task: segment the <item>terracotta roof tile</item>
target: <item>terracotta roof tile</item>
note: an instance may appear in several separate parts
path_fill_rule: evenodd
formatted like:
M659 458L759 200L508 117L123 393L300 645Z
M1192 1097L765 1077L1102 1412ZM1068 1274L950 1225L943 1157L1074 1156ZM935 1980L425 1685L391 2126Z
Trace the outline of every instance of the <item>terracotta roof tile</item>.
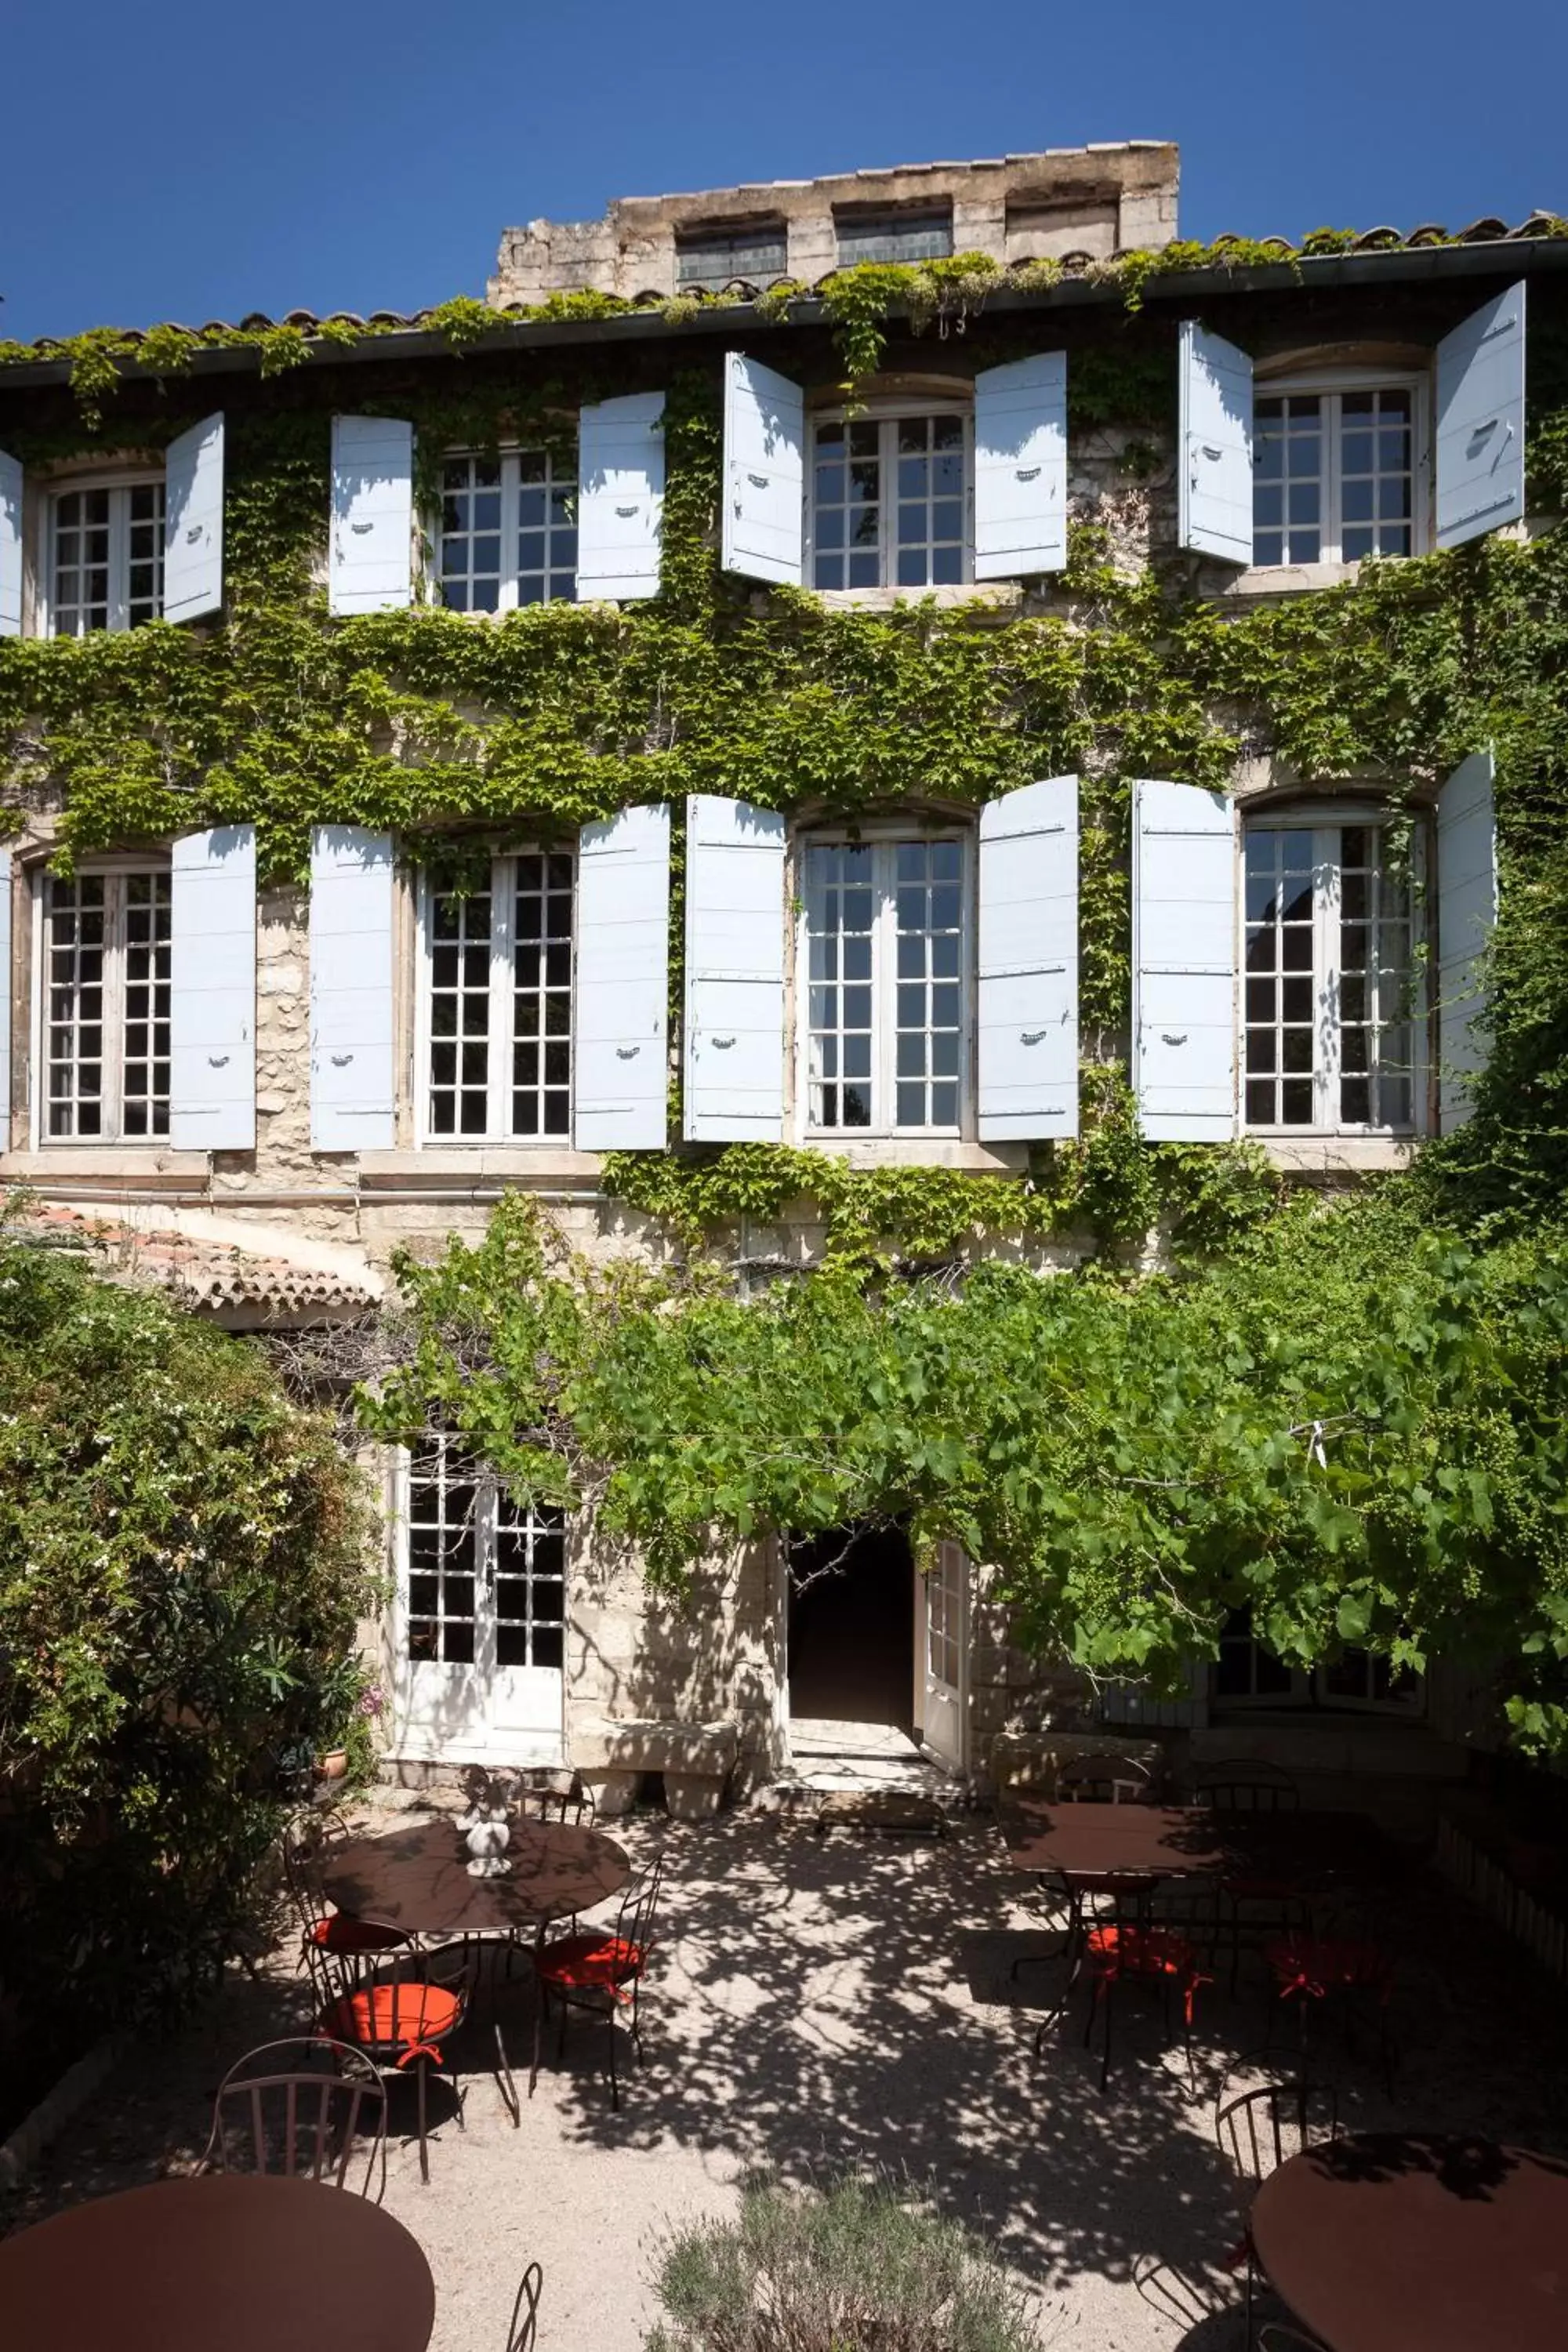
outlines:
M112 1278L147 1281L165 1289L184 1308L217 1317L241 1311L249 1319L317 1314L336 1318L365 1312L375 1304L378 1289L371 1277L250 1252L205 1235L142 1230L99 1210L36 1201L11 1223L10 1232L43 1244L77 1247L102 1257L103 1271Z

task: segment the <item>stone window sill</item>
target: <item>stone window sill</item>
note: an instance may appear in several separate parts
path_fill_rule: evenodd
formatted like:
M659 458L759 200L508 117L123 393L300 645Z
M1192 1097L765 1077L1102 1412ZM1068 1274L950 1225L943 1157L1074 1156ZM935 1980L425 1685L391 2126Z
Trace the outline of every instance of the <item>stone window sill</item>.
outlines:
M1421 1139L1415 1136L1317 1136L1284 1137L1262 1135L1246 1139L1259 1143L1272 1165L1285 1172L1306 1174L1368 1173L1407 1168Z
M108 1144L100 1147L63 1144L31 1150L16 1150L0 1156L5 1176L23 1180L30 1176L56 1178L77 1177L102 1180L163 1177L194 1178L205 1182L209 1173L210 1156L206 1151L176 1150L167 1147Z
M572 1181L591 1186L597 1179L601 1161L597 1154L574 1150L569 1146L471 1145L466 1147L446 1144L359 1153L358 1165L361 1179L394 1178L401 1182L457 1178L467 1180L510 1178L537 1182Z
M801 1139L801 1148L845 1161L853 1169L929 1167L971 1172L1016 1176L1027 1168L1029 1146L1021 1143L989 1146L960 1139L883 1138L855 1141L835 1136L807 1133Z
M945 611L972 606L993 610L1011 610L1022 605L1024 591L1016 581L965 583L917 589L889 587L872 589L817 590L810 592L825 608L881 613L926 605Z

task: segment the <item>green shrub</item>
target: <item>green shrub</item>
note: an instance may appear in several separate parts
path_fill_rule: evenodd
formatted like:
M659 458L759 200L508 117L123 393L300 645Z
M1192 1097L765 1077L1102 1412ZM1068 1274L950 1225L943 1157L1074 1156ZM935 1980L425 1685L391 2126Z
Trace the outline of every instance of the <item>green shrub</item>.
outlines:
M746 2183L736 2220L701 2221L670 2233L661 2244L657 2292L669 2324L658 2324L648 2340L648 2352L1035 2352L1038 2342L1020 2293L990 2250L954 2221L938 2216L905 2185L885 2177L846 2174L820 2189L795 2189L764 2176Z
M0 1234L0 1880L6 1906L0 2007L46 2029L61 2013L90 2017L94 2031L150 2006L169 2007L219 1966L245 1921L252 1873L276 1832L288 1766L342 1738L364 1678L350 1663L358 1620L374 1602L374 1536L360 1480L325 1423L290 1406L258 1349L181 1313L159 1297L100 1281L79 1261Z

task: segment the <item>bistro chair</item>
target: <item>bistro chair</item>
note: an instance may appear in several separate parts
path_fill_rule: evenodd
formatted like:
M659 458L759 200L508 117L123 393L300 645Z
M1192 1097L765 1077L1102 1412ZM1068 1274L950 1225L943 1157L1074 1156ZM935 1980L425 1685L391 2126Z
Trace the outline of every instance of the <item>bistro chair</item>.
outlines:
M339 1812L312 1811L298 1813L284 1831L279 1848L283 1882L303 1939L334 1955L361 1958L389 1949L402 1938L401 1931L360 1919L330 1905L321 1883L322 1858L347 1834L347 1825Z
M1056 1802L1153 1802L1156 1794L1152 1769L1134 1758L1111 1754L1082 1754L1067 1759L1058 1769L1055 1795Z
M1226 1873L1215 1885L1211 1933L1215 1957L1229 1953L1228 1988L1233 1999L1237 1993L1242 1956L1246 1951L1261 1951L1281 1937L1307 1931L1310 1926L1310 1905L1289 1873L1261 1865ZM1261 1759L1216 1759L1199 1768L1194 1780L1194 1798L1216 1814L1250 1820L1290 1815L1300 1811L1300 1785L1288 1771Z
M1124 1881L1110 1892L1110 1909L1097 1915L1082 1931L1079 1957L1068 1986L1086 1969L1090 1978L1091 1994L1083 2039L1086 2049L1090 2043L1097 2015L1104 2014L1100 2089L1104 2092L1110 2073L1114 2000L1119 1986L1129 1981L1159 1986L1168 2032L1173 1992L1180 1991L1184 2041L1190 2082L1194 2080L1191 2040L1196 1990L1206 1979L1200 1969L1198 1948L1181 1927L1152 1919L1150 1908L1155 1880L1135 1890Z
M1215 2105L1215 2127L1216 2143L1242 2190L1253 2189L1280 2166L1305 2148L1336 2139L1339 2134L1338 2100L1332 2088L1300 2078L1273 2080L1231 2097L1226 2096L1235 2074L1271 2068L1273 2061L1266 2053L1234 2069L1222 2084ZM1257 2265L1246 2214L1247 2196L1242 2213L1242 2237L1228 2258L1229 2267L1245 2267L1246 2344L1251 2345Z
M336 1954L306 1939L305 1956L320 2007L319 2029L332 2039L347 2042L368 2058L384 2079L413 2074L417 2084L417 2123L421 2179L428 2182L427 2123L427 2077L432 2071L449 2076L461 2125L462 2106L455 2063L445 2054L463 2025L472 1988L470 1976L459 1966L447 1977L439 1972L444 1962L450 1967L453 1954L421 1952L395 1928L395 1943L379 1955L373 1969L360 1954Z
M623 1895L614 1933L596 1927L546 1941L536 1949L534 1966L538 1990L530 2097L537 2083L542 2038L552 1999L562 2005L557 2060L563 2054L568 2014L574 2008L602 2014L607 2022L612 2105L619 2110L616 2021L617 2011L625 2014L636 2054L640 2062L639 1989L657 1941L656 1913L664 1862L659 1855L650 1867L634 1875Z
M538 2305L542 2286L542 2266L536 2261L530 2263L523 2273L513 2308L505 2345L505 2352L535 2352Z
M317 2180L368 2197L374 2182L377 2200L384 2189L386 2089L375 2066L361 2050L320 2034L269 2042L249 2051L227 2071L216 2095L212 2130L200 2168L206 2171L267 2173Z
M592 1827L595 1817L595 1798L576 1771L570 1768L545 1767L522 1769L514 1775L515 1786L512 1811L517 1821Z
M1355 1910L1343 1910L1328 1922L1327 1932L1307 1931L1289 1933L1266 1947L1265 1957L1273 1979L1275 1998L1269 2026L1293 2003L1301 2050L1307 2049L1311 2017L1333 2005L1342 2020L1347 2048L1352 2048L1357 2017L1370 2011L1374 2026L1384 2087L1392 2095L1395 2062L1390 2010L1396 1973L1392 1957Z
M1211 1760L1198 1765L1193 1776L1194 1798L1213 1811L1224 1812L1271 1812L1300 1810L1300 1784L1287 1769L1262 1759L1240 1758Z

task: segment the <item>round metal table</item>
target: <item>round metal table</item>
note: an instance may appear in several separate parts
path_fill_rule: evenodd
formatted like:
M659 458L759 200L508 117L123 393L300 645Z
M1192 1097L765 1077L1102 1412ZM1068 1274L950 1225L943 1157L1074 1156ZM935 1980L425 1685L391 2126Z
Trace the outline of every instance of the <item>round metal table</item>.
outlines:
M472 1876L456 1821L448 1818L342 1843L325 1851L321 1873L327 1895L339 1909L428 1936L492 1935L542 1927L549 1921L591 1908L619 1891L630 1874L630 1860L620 1846L599 1832L566 1823L514 1822L505 1875Z
M1568 2342L1568 2161L1458 2136L1394 2135L1352 2137L1302 2153L1283 2165L1263 2184L1250 2211L1250 2235L1258 2263L1294 2315L1332 2352L1523 2352L1523 2347Z
M0 2322L6 2342L33 2352L280 2352L303 2345L331 2346L332 2352L425 2352L435 2324L435 2287L425 2256L408 2230L380 2208L347 2192L294 2178L215 2175L163 2182L83 2202L0 2242Z

